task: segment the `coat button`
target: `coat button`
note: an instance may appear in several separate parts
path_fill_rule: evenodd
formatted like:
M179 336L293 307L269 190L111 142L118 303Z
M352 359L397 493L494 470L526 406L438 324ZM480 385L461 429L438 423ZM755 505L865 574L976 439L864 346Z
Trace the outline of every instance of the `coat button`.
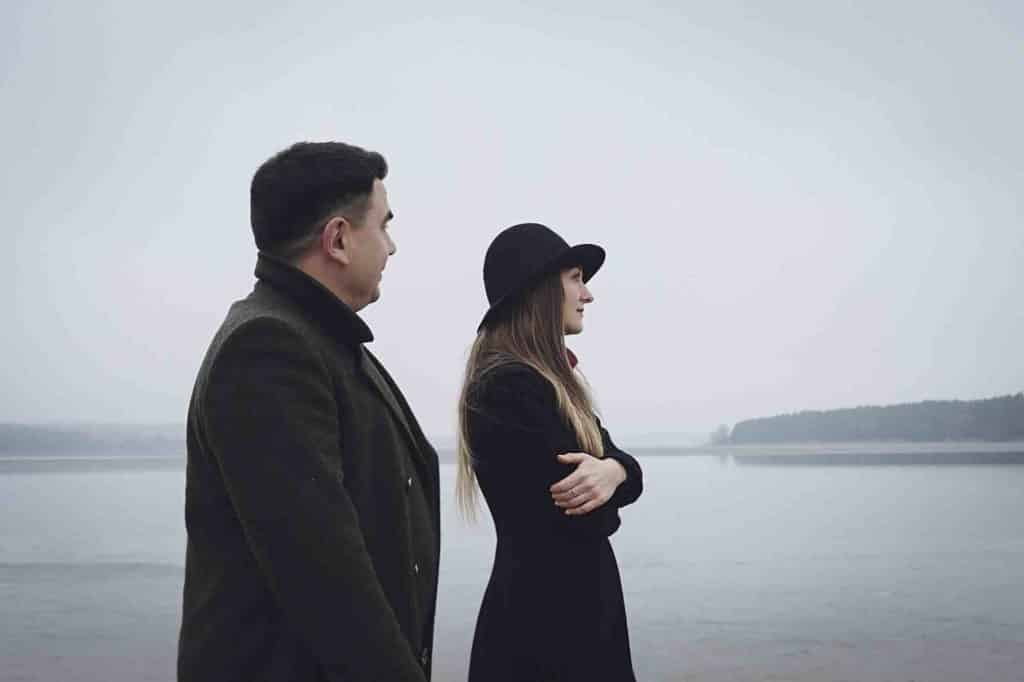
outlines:
M413 484L413 480L411 476L407 478L406 483L406 488L410 490Z
M420 568L418 564L419 563L414 563L413 566L413 570L414 574L418 575L420 572Z

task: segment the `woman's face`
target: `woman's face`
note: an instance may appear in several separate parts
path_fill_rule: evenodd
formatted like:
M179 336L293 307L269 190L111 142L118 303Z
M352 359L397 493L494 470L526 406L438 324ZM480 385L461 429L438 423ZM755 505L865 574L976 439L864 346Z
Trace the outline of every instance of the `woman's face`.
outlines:
M561 276L563 288L563 328L566 335L579 334L583 329L583 314L585 305L593 302L594 298L583 281L583 273L581 267L574 267L562 271Z

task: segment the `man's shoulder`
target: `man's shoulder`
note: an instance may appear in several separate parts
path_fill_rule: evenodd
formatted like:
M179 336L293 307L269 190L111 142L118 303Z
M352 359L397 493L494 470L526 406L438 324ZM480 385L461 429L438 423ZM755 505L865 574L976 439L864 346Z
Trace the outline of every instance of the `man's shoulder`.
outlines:
M268 287L257 287L248 296L232 304L215 338L226 340L240 333L247 334L260 333L266 330L276 331L280 334L290 334L319 350L327 350L335 346L323 329L303 308L290 298L279 293Z
M263 334L270 330L293 333L297 338L305 335L302 322L285 307L254 292L247 297L232 304L220 326L215 333L210 345L210 353L217 354L234 339L246 336Z
M267 324L278 323L302 332L307 331L308 323L297 306L289 299L270 289L257 286L249 295L231 305L221 329L236 329L253 322Z
M325 355L329 347L315 326L293 305L283 298L257 288L248 296L232 304L210 343L200 371L200 378L209 372L219 359L243 349L247 352L257 349L269 355L285 350Z

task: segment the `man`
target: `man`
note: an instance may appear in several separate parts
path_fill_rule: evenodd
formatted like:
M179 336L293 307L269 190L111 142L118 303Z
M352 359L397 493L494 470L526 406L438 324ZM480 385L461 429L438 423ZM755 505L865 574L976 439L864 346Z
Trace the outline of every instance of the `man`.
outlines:
M383 182L388 170L384 157L344 143L298 143L262 164L251 184L251 224L259 252L253 293L233 305L212 342L198 374L190 404L187 431L186 521L188 540L177 676L181 682L238 680L429 681L439 555L438 459L393 380L364 346L373 335L356 313L379 297L382 272L396 248L387 231L392 216Z

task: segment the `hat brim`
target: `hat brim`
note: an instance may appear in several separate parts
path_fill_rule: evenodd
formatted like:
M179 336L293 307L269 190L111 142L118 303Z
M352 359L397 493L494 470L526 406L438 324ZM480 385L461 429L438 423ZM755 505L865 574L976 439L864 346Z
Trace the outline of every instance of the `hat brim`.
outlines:
M561 256L555 259L552 264L545 269L545 273L550 272L556 268L560 269L577 266L582 268L584 282L588 282L602 266L606 257L606 252L602 247L592 244L581 244L572 247Z
M516 289L492 304L483 317L478 327L478 332L490 321L494 318L496 311L503 307L505 303L514 299L531 287L546 275L554 271L577 266L581 267L584 283L588 282L601 268L606 258L606 251L601 247L594 244L578 244L570 248L551 260L535 272Z

